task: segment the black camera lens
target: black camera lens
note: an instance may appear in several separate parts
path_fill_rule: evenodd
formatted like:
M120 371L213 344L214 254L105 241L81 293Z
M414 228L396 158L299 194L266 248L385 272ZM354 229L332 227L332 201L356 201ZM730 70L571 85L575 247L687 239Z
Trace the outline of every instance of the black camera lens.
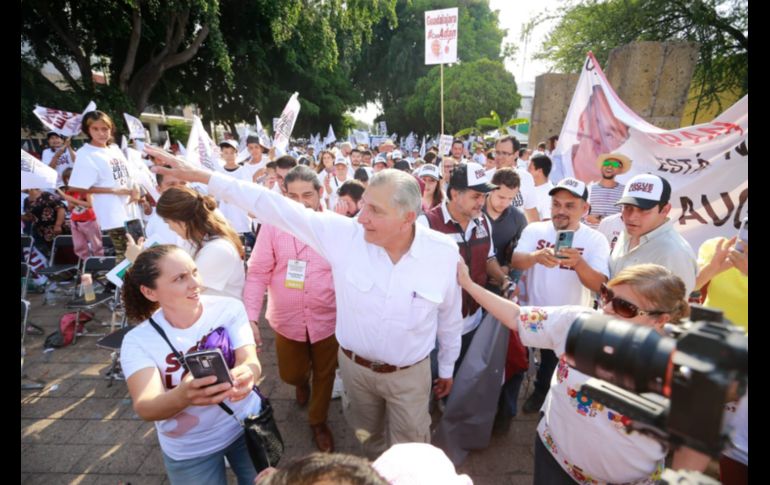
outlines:
M669 379L672 355L675 349L675 340L658 334L653 328L634 324L605 315L597 314L584 314L574 321L569 331L566 342L566 352L567 362L576 369L588 375L593 376L637 393L650 392L667 395L669 391L665 388Z

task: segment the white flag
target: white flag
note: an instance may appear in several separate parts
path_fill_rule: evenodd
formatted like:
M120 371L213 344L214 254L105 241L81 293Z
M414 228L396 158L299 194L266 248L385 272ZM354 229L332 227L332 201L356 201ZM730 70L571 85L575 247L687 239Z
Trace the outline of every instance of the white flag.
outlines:
M56 188L57 175L57 171L23 150L21 150L21 190L30 189L49 189Z
M337 140L335 135L331 124L330 123L327 136L324 138L323 145L326 146L333 143Z
M128 142L125 136L123 134L121 137L121 143L120 148L123 153L127 157Z
M191 148L186 153L186 160L191 163L196 164L210 171L223 171L219 162L219 148L213 141L203 127L201 119L194 115L193 118L193 125L187 145Z
M420 158L424 158L426 153L426 138L424 135L422 139L422 144L420 150Z
M258 115L256 115L256 128L257 134L259 134L264 131L264 129L260 119Z
M300 110L300 104L298 100L298 94L296 91L288 101L278 121L274 126L274 138L273 145L278 149L282 151L286 151L297 118Z
M157 189L157 177L152 173L142 157L143 152L138 149L128 148L126 157L128 162L127 166L131 180L139 184L152 196L155 201L159 200L160 195Z
M96 110L96 105L92 100L81 114L60 110L36 106L33 112L45 127L65 137L70 137L78 135L81 131L81 122L83 114Z
M124 112L124 118L126 122L129 129L129 137L133 139L145 139L146 131L142 122L138 119Z
M165 140L163 147L162 146L163 150L168 151L170 150L171 143L170 145L170 140L167 136L166 142Z
M181 140L177 140L178 150L179 150L179 154L183 156L186 156L187 153L185 147L182 142Z
M246 149L247 143L247 139L250 133L249 126L240 126L236 128L238 133L239 139L238 148L239 152Z

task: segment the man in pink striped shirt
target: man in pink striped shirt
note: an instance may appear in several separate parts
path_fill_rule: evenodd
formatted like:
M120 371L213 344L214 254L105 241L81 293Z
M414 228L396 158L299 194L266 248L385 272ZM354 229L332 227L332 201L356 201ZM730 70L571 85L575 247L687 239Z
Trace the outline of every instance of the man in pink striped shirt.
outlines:
M335 337L336 309L335 294L331 268L328 262L309 246L288 233L268 225L262 225L250 258L243 298L252 327L257 345L261 346L258 324L265 289L269 290L266 318L276 334L275 338L279 375L284 382L296 386L296 400L301 405L309 403L309 422L319 451L333 452L333 436L326 423L337 363L338 344ZM287 196L313 210L321 211L321 185L314 171L298 167L284 178ZM312 393L310 384L312 374Z

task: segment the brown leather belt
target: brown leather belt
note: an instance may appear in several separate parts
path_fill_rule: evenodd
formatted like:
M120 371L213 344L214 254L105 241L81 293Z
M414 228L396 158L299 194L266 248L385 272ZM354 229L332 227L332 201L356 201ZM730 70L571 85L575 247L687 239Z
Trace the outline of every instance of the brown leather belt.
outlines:
M408 368L415 364L399 367L385 363L377 362L373 362L363 358L344 348L340 347L343 353L354 362L375 372L380 373L389 373Z

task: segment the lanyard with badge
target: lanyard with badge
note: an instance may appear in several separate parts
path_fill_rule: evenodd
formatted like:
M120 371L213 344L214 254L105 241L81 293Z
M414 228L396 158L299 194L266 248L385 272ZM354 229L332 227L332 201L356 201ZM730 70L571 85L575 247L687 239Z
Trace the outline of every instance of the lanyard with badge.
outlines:
M284 284L286 288L302 290L304 289L304 284L306 277L307 261L299 259L301 253L307 246L303 247L302 250L298 250L296 246L296 239L292 238L292 242L294 246L296 257L298 259L289 259L287 263L287 271Z

